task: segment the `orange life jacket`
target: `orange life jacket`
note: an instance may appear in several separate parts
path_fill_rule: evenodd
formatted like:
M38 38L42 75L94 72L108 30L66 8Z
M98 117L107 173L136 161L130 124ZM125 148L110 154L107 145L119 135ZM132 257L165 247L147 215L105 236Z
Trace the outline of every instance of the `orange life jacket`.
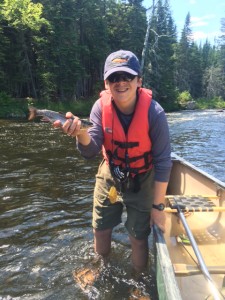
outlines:
M149 129L148 113L152 98L152 91L142 88L138 88L138 99L133 117L126 135L125 133L114 106L112 102L112 95L107 91L103 91L101 94L102 118L102 123L104 135L104 143L102 149L104 158L109 165L119 166L129 172L133 178L138 173L145 172L152 168L151 141L149 135Z

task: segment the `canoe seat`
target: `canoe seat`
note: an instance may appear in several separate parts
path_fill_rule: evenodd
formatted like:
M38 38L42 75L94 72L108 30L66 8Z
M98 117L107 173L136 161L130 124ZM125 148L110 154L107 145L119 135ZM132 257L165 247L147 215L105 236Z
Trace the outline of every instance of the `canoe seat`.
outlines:
M168 202L168 206L171 208L166 208L167 213L168 212L176 212L176 207L179 206L183 212L204 212L221 211L225 211L225 207L220 207L216 206L212 199L217 199L218 201L218 196L213 196L193 195L168 195L167 194L166 199Z
M178 276L184 276L197 275L202 274L202 272L199 268L199 267L194 265L180 264L173 264L174 271L177 277ZM207 266L207 268L210 274L225 274L225 266Z

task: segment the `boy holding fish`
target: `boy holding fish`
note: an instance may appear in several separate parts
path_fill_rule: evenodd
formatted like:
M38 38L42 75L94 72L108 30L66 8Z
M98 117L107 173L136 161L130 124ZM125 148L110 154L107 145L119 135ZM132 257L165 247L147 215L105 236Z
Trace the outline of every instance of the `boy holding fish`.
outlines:
M121 217L124 205L126 207L127 217L125 224L128 232L132 250L132 263L135 270L141 272L145 269L148 259L148 238L152 225L156 224L161 230L165 232L164 200L171 168L170 143L168 126L164 110L153 98L150 90L142 88L142 82L139 61L135 54L129 51L120 50L110 54L106 60L104 70L105 91L101 92L100 98L94 103L90 116L90 120L93 126L88 129L82 129L82 121L71 113L67 113L68 120L62 125L57 120L53 126L62 126L63 131L70 136L77 138L77 146L82 156L88 159L94 158L101 150L103 155L103 160L98 169L94 194L93 216L94 248L96 253L105 259L109 256L111 247L111 240L113 228L121 222Z

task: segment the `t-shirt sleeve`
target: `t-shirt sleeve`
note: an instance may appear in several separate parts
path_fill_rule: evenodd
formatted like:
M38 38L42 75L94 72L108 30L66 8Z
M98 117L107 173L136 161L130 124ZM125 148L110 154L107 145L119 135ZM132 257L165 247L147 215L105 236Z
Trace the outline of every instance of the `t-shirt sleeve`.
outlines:
M102 111L101 107L100 100L97 100L93 106L90 115L90 120L93 124L94 125L90 128L88 130L91 140L90 144L85 146L77 142L77 146L78 150L83 157L87 159L95 157L101 151L103 142L102 118Z
M172 165L171 158L171 150L169 130L168 124L165 112L158 102L153 99L149 109L150 136L152 143L152 151L153 163L155 171L155 180L162 182L168 182Z

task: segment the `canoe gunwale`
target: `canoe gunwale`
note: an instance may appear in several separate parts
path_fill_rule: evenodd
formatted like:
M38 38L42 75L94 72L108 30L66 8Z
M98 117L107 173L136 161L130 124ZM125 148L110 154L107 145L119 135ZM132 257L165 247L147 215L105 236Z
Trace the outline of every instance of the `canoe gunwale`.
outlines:
M155 224L153 227L153 233L155 244L155 258L156 270L157 286L159 298L159 300L182 300L181 294L176 280L174 271L173 267L167 247L163 234L163 233Z
M177 162L176 161L183 165L188 167L188 168L193 170L200 174L201 174L205 177L206 177L210 180L215 183L215 185L224 190L225 190L225 183L221 181L213 176L204 171L190 163L181 157L174 153L172 153L171 157L173 162Z

